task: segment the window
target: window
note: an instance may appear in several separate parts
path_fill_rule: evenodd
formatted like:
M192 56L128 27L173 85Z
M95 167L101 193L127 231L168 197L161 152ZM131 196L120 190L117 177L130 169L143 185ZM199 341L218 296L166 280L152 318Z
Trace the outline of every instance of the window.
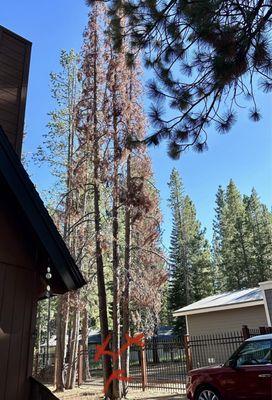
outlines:
M261 340L257 341L247 342L237 355L237 366L250 365L258 365L271 364L272 360L271 341L269 340Z

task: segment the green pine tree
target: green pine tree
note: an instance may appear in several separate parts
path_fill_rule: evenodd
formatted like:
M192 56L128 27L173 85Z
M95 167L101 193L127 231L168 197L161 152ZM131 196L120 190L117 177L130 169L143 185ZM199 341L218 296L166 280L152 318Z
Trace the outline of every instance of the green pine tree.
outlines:
M215 218L213 222L213 229L212 252L213 266L212 271L213 287L215 292L220 292L222 288L222 276L221 272L220 267L222 263L222 221L223 211L225 204L225 193L223 188L220 185L216 194L216 198L215 203L216 203L215 212Z
M252 121L259 121L261 117L257 102L256 92L260 89L267 93L272 90L272 70L270 30L272 10L270 1L256 0L239 1L235 0L186 0L156 1L128 0L111 2L111 33L116 47L121 48L125 36L121 28L123 15L127 17L127 34L131 39L131 47L127 56L128 62L133 63L134 55L143 49L146 66L154 72L154 79L149 86L149 92L154 100L151 114L154 130L146 140L147 143L156 145L163 141L169 142L169 155L176 159L190 147L200 152L207 149L207 139L213 125L221 133L228 132L240 115L240 100L244 95L249 101L249 116ZM167 106L171 106L171 113L167 112ZM251 83L257 82L260 77L259 85ZM94 0L86 0L90 3Z
M251 268L251 286L256 286L259 282L271 279L272 271L272 214L265 205L261 203L260 199L255 189L253 187L250 197L244 197L244 203L246 208L247 226L248 229L251 233L251 253L252 251L251 260L252 263Z
M216 197L216 205L215 212L216 214L213 226L213 269L215 277L215 291L232 290L237 290L257 286L259 282L270 279L272 271L271 267L272 257L272 214L265 205L261 203L260 199L255 189L253 189L251 195L242 197L233 180L230 180L225 192L220 185Z
M210 246L204 235L205 231L201 230L200 224L197 220L198 226L195 235L194 239L192 240L191 247L192 271L192 289L194 301L197 301L206 297L214 293L213 281L212 270L212 262Z
M250 286L252 270L251 265L251 234L246 223L246 211L242 196L241 195L233 180L230 180L226 190L225 205L223 208L222 217L222 231L221 266L221 272L223 276L223 288L227 290L237 290L248 287Z
M182 182L178 171L174 169L171 174L169 183L170 191L170 205L172 212L173 219L170 246L170 271L169 294L169 306L171 311L180 308L209 295L212 291L211 276L211 261L210 250L199 221L196 219L196 211L194 205L189 197L184 195ZM184 318L179 318L174 322L176 331L180 334L185 333L185 323Z
M160 325L165 326L169 325L173 322L172 311L169 306L169 284L165 284L165 285L162 291L161 302L161 310L159 316Z

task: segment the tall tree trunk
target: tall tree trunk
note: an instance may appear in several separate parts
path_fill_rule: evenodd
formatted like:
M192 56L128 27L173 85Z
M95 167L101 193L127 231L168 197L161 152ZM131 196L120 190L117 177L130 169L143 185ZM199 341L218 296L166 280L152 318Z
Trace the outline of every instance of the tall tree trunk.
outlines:
M131 155L129 154L127 161L127 196L125 210L125 244L124 267L124 286L122 306L122 320L123 324L122 329L122 344L126 343L125 342L125 335L130 333L130 311L129 307L130 297L130 275L131 253L131 207L130 203L131 187ZM126 376L129 376L129 348L122 355L122 368L125 372ZM126 381L123 381L123 391L122 395L126 397L128 390L128 385Z
M104 265L101 242L101 225L100 202L100 142L98 123L98 78L97 74L98 62L97 58L100 50L98 44L97 30L94 34L93 69L93 99L92 108L93 134L93 150L92 154L93 158L93 199L94 213L95 235L95 250L96 266L98 291L99 309L99 314L101 335L102 343L106 340L109 334L107 300L106 289L105 284ZM103 355L103 370L104 386L110 378L112 373L112 366L111 357L108 355ZM95 8L93 17L96 25L98 24L98 8ZM112 399L112 384L105 396ZM105 349L109 351L109 346Z
M93 148L94 166L94 182L93 186L94 190L94 197L95 229L96 267L97 265L97 280L98 288L100 325L102 342L105 341L109 334L108 319L107 300L105 284L104 267L101 243L100 202L99 166L100 164L99 139L97 123L97 113L96 72L96 61L94 64L94 84L95 88L94 93L94 144ZM112 365L110 355L103 355L103 365L104 385L108 381L112 373ZM112 396L112 387L110 387L108 393L106 394L110 399Z
M80 313L78 305L79 295L78 293L75 293L75 302L76 304L73 311L72 316L72 321L71 334L69 346L68 363L66 386L65 384L66 389L73 389L75 386L76 376L78 357L78 351L79 333L79 329Z
M109 334L108 322L107 301L105 283L104 268L102 252L101 245L101 237L100 214L100 201L99 178L99 152L98 141L96 138L94 145L94 199L95 221L95 231L96 253L97 279L98 288L99 306L99 312L101 335L102 342L105 341ZM107 355L103 355L103 365L104 385L110 377L112 373L112 369L111 358ZM106 395L111 399L111 387Z
M112 235L113 233L112 250L113 284L113 329L112 342L113 350L116 354L120 348L120 277L119 254L119 223L118 219L119 215L118 211L119 201L119 184L118 171L120 155L119 152L118 127L118 115L116 93L116 74L114 75L115 82L113 90L113 133L114 155L113 178L113 205L112 214L113 218L112 225ZM113 396L116 400L120 398L120 382L116 379L113 383ZM121 368L121 361L119 356L113 363L115 371Z
M65 294L67 295L60 296L58 306L56 320L56 334L57 340L56 344L55 361L55 377L56 391L59 392L64 391L63 372L67 345L66 340L68 324L69 308L69 294Z
M156 321L154 329L154 333L152 339L152 344L153 350L152 348L153 358L153 362L154 364L158 364L160 362L158 348L158 326L157 319L156 317Z
M75 81L73 76L72 89L70 83L68 88L69 98L69 111L68 115L69 120L68 127L69 131L68 138L67 156L66 179L66 191L64 217L63 238L70 249L71 245L71 240L69 236L69 231L71 224L71 216L70 212L73 199L72 200L71 190L73 185L72 180L72 167L74 151L74 142L75 130L73 122L73 108L75 101L75 97L74 89ZM65 382L63 382L63 370L67 347L66 339L69 316L69 302L70 298L69 293L60 297L58 311L57 319L56 342L55 367L54 377L57 391L63 391L64 389Z
M83 311L82 322L82 336L83 356L83 379L85 382L89 380L91 376L90 373L89 359L88 344L88 313L86 308L85 307Z
M38 375L39 367L39 361L41 350L40 352L41 338L41 305L39 301L38 305L37 324L37 331L35 347L35 351L34 370L34 375L36 376Z

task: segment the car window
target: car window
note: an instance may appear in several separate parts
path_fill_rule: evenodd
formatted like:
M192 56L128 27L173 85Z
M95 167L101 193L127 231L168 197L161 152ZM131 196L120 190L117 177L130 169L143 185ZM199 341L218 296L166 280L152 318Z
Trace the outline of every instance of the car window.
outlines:
M239 352L237 355L237 366L250 365L258 365L271 364L272 357L271 350L271 340L260 340L258 341L247 342L243 348Z

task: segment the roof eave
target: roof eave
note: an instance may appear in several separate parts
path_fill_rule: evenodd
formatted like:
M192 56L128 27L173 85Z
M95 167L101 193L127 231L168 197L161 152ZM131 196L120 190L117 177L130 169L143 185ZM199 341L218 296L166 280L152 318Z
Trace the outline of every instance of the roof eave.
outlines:
M182 311L182 309L173 312L173 316L176 317L182 316L186 316L204 313L229 310L242 308L261 305L265 305L263 300L252 300L254 301L250 301L232 304L226 304L228 305L209 307L191 310Z
M60 276L63 283L63 292L65 291L78 289L87 283L86 282L71 255L48 212L35 188L3 130L0 125L0 173L12 192L20 206L25 216L30 223L36 235Z

